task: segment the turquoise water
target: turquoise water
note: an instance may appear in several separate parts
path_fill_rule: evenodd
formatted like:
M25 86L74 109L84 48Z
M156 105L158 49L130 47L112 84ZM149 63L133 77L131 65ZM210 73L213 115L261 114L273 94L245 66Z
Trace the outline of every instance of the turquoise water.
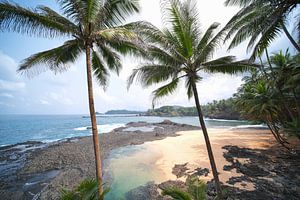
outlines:
M0 115L0 146L29 141L36 141L49 142L74 137L87 136L91 134L90 126L90 119L82 116L83 115ZM97 117L97 121L100 133L108 132L115 128L122 126L130 122L144 121L149 122L162 122L165 118L175 122L193 125L199 125L198 118L196 117L162 117L140 116L103 116ZM207 118L206 123L208 127L231 127L248 124L248 122L244 121L216 120L208 119Z

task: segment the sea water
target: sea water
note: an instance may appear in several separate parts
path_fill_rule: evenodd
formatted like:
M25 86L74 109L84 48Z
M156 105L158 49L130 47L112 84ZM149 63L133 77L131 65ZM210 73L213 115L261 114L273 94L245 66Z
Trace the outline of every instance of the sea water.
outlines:
M0 115L0 146L9 145L29 141L33 141L50 142L68 138L86 136L91 135L91 125L90 120L87 116L79 115ZM98 116L97 121L99 133L103 133L108 132L116 128L124 126L128 123L141 121L150 122L161 122L166 119L170 120L174 122L188 124L198 126L199 122L197 117L155 117L151 116L121 115L106 115L102 116ZM218 128L242 126L249 125L248 121L226 120L206 119L207 128Z

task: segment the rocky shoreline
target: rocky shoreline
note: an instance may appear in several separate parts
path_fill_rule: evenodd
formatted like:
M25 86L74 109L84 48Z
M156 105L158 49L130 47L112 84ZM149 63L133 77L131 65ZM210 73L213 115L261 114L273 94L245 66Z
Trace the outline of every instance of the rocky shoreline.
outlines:
M227 178L223 179L223 186L226 192L226 199L230 200L237 199L246 199L281 200L288 199L293 200L300 199L300 150L296 148L293 155L285 149L271 141L269 131L248 129L243 130L233 129L218 135L212 135L211 140L214 145L215 156L221 168L219 171L222 177L227 171ZM62 188L72 188L86 178L91 178L95 177L94 157L92 139L89 137L74 138L47 144L39 142L28 142L4 147L0 147L0 199L59 199ZM102 158L105 166L112 150L131 145L139 145L145 142L161 140L170 137L180 136L176 132L182 131L199 130L199 127L175 123L167 120L161 123L153 123L139 122L129 123L124 127L115 129L109 133L101 134ZM171 171L178 179L157 183L151 182L133 189L126 193L125 198L129 200L170 200L170 198L161 195L161 188L176 187L186 190L186 186L183 180L189 175L197 175L200 179L209 180L207 184L207 199L214 199L216 194L211 177L210 170L201 164L192 169L190 163L176 163ZM109 173L104 171L106 182L110 180ZM206 148L200 145L194 148ZM257 148L248 148L247 146L255 147L255 143ZM267 144L267 148L260 148ZM261 141L261 146L256 143ZM249 185L253 187L249 191ZM294 146L299 147L299 143Z
M89 136L85 137L68 139L63 141L46 144L39 142L29 142L3 147L0 148L0 168L1 172L0 189L0 196L4 199L56 199L60 196L61 189L73 187L86 178L94 177L95 168L94 165L94 157L92 140ZM147 141L160 140L169 137L177 136L176 131L198 130L200 128L194 126L174 123L170 121L166 120L160 123L132 122L123 127L115 129L109 133L101 134L100 138L102 150L102 159L105 164L105 159L108 157L111 150L124 146L141 144Z
M299 170L300 162L300 149L296 150L296 152L292 154L282 147L278 145L275 145L267 149L255 149L243 148L236 146L227 145L222 148L225 149L224 156L231 165L224 165L223 167L225 171L230 171L235 170L241 175L230 177L226 184L222 182L224 193L224 199L229 200L296 200L300 199L300 174ZM164 200L170 200L173 199L167 196L162 196L160 192L162 188L177 188L183 191L187 191L187 186L185 182L180 180L171 180L157 184L153 182L148 183L132 190L127 193L126 199L143 200L147 199ZM189 171L187 167L187 163L182 164L176 164L173 168L172 173L178 177L186 177L189 175L197 175L200 179L206 177L210 171L206 168L199 168L193 171ZM207 200L213 200L216 196L213 180L207 182L206 197ZM247 183L252 183L254 186L253 190L245 190L235 184L241 184L241 186ZM239 162L239 159L250 159L244 163Z

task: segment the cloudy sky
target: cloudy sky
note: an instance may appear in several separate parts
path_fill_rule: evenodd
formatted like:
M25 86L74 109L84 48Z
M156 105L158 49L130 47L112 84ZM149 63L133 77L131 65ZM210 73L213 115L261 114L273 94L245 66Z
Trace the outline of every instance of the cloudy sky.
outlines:
M56 47L63 43L63 39L43 39L2 31L0 34L0 114L83 114L88 113L86 77L84 57L80 57L76 63L74 63L69 71L62 74L54 74L51 72L46 72L30 79L22 76L16 73L18 66L23 59L37 52ZM138 65L140 61L132 57L123 58L123 69L119 77L113 74L111 75L109 87L104 91L96 84L94 89L96 110L99 112L104 112L111 109L117 109L146 110L151 107L151 92L157 87L147 88L142 88L138 85L133 85L128 92L126 88L126 80L131 71ZM230 76L219 74L209 76L205 76L204 80L198 85L200 99L203 104L211 101L230 97L242 83L240 76ZM201 27L204 31L212 22L219 22L223 25L237 12L238 8L225 8L223 5L223 0L215 0L205 1L198 1L199 16L201 23ZM141 13L130 18L128 21L145 20L150 22L159 27L162 27L159 0L141 0ZM160 105L178 105L189 106L193 105L193 101L188 101L183 86L175 94L162 100ZM54 0L16 0L17 3L30 7L34 7L41 4L46 5L56 10L60 10ZM241 59L247 58L244 44L227 53L225 45L216 53L215 57L227 55L234 55ZM287 48L291 45L283 34L271 47L272 52Z

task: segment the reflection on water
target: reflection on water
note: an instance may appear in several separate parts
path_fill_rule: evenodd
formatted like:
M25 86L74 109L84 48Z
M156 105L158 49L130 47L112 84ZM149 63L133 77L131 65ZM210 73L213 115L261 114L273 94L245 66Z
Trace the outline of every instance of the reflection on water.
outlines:
M113 151L108 165L108 169L113 179L111 186L111 191L107 197L107 200L123 198L126 192L137 187L145 184L150 181L158 183L171 179L176 179L176 176L172 174L172 169L175 164L189 163L188 167L192 169L196 168L201 163L203 167L208 167L207 164L206 151L199 147L203 142L199 131L191 131L183 137L171 137L161 140L145 143L140 145L124 147L117 150Z
M113 152L112 156L110 160L108 168L111 175L113 179L111 186L111 190L109 194L106 199L119 199L123 197L126 192L130 190L146 183L149 181L156 181L160 182L165 180L165 175L163 171L159 170L156 166L156 162L162 155L159 149L153 148L149 148L148 145L137 145L133 146L125 147Z
M108 161L106 169L112 176L111 191L107 196L106 200L124 199L125 193L130 190L152 181L159 183L169 180L175 180L176 176L171 172L175 164L182 164L187 163L188 172L192 172L198 167L211 169L210 167L205 144L202 133L201 131L197 130L195 131L191 131L179 132L180 136L176 137L170 137L160 140L145 143L141 145L127 146L113 151ZM263 137L266 142L270 138L258 133L254 138L253 133L257 133L257 130L247 130L244 134L240 134L229 129L209 129L209 133L214 154L214 155L221 181L226 184L226 182L230 177L239 175L236 171L224 171L223 166L229 164L223 156L223 151L222 146L227 145L237 145L244 147L261 147L261 143L258 142L263 140ZM242 187L245 189L252 190L254 186L249 183ZM209 180L213 177L210 172L207 177L200 176L202 180ZM247 134L248 132L252 134Z

